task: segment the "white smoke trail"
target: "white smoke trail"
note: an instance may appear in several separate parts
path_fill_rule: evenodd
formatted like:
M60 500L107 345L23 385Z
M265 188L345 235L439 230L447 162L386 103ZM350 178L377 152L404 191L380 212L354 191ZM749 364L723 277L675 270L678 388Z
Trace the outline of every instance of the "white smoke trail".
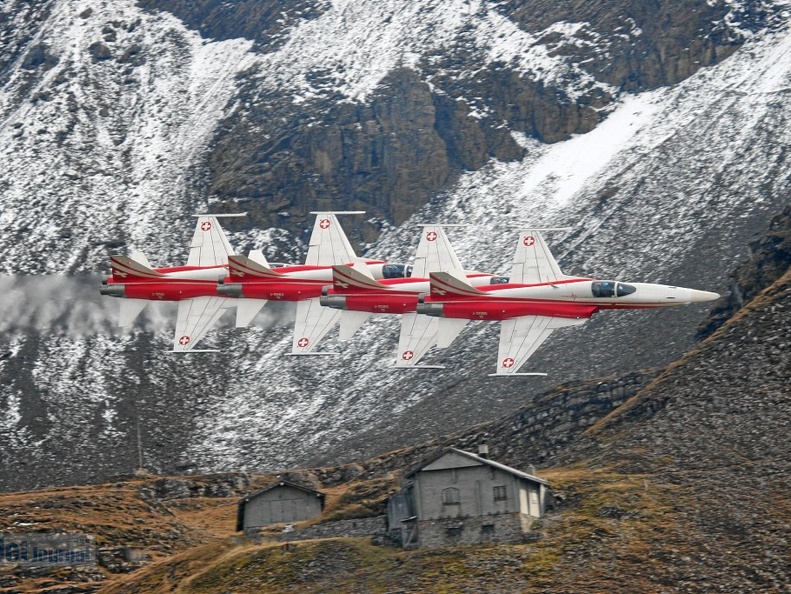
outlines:
M118 328L120 299L99 295L100 276L16 275L12 276L0 276L0 335L34 330L44 333L64 334L75 338L100 334L122 335L139 329L154 333L162 331L172 332L175 327L177 304L168 302L159 302L148 304L131 328ZM266 307L255 319L253 324L258 327L268 327L282 320L283 316L290 314L281 309ZM230 328L234 323L233 313L226 313L217 325L217 329Z

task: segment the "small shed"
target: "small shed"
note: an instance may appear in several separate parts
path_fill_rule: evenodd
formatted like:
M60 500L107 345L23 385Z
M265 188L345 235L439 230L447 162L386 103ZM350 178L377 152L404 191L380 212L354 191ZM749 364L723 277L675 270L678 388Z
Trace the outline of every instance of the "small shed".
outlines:
M237 523L236 530L240 531L283 523L292 523L307 520L320 514L324 507L325 495L318 491L286 481L281 481L275 484L250 494L243 498L238 504Z
M548 482L534 475L532 467L526 472L514 469L489 459L484 447L478 455L451 448L405 475L407 486L388 500L388 532L406 547L442 546L448 544L474 544L482 542L512 542L520 540L530 529L532 522L544 514L548 495Z

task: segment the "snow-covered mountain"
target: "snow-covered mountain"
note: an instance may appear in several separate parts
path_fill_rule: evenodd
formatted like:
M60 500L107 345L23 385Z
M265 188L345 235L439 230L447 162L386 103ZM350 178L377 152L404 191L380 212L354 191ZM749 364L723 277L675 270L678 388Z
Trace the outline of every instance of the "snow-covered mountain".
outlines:
M294 3L299 9L271 17L258 34L238 22L238 10L272 9L268 2L224 3L228 16L199 3L173 3L168 13L149 2L70 0L30 3L12 0L1 9L0 114L0 249L5 273L0 330L0 462L3 488L98 478L134 468L139 425L145 465L153 470L271 468L352 458L450 431L512 411L556 383L666 364L690 347L705 309L599 314L584 327L556 332L525 368L549 373L547 380L487 378L494 365L498 326L472 322L450 349L432 354L432 362L448 365L444 372L398 372L387 368L396 348L397 319L375 318L351 342L325 341L333 357L289 358L291 306L268 306L251 329L239 331L226 324L207 340L224 351L178 358L166 353L174 324L174 307L156 303L130 333L114 328L117 304L98 296L98 278L41 276L100 272L110 253L141 247L157 265L183 263L195 211L249 211L248 221L228 230L239 249L261 248L275 260L300 258L308 209L366 207L369 220L346 225L369 255L408 261L417 242L416 223L466 223L450 237L466 267L508 273L517 230L525 224L573 228L548 238L565 271L637 281L665 282L724 292L726 274L746 253L746 245L788 201L791 169L785 148L790 144L791 2L699 2L675 16L669 2L656 9L670 25L680 20L706 24L688 31L658 23L640 2L589 2L555 14L538 1L531 17L519 3L472 1L380 2L376 0ZM249 38L233 37L234 25Z

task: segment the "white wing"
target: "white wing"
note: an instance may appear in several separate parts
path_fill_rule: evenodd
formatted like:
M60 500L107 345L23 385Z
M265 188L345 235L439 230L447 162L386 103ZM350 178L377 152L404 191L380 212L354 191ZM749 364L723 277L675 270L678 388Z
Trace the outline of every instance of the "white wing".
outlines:
M537 229L521 231L517 245L512 270L510 276L510 283L528 284L550 283L565 277L541 234Z
M511 375L516 374L518 370L549 336L557 328L585 323L588 318L572 319L543 316L525 316L502 321L501 330L496 375Z
M341 310L321 306L318 298L311 298L297 302L297 308L291 354L319 354L313 351L326 334L335 324L341 315Z
M196 345L213 326L226 310L228 298L223 297L198 297L179 301L173 351L178 352L185 352L192 351Z
M462 266L446 235L442 226L438 225L428 225L423 226L421 238L416 251L412 275L416 278L428 278L429 272L446 272L458 278L465 279Z
M188 266L219 266L228 264L228 256L234 253L215 215L199 215L197 221L196 226L190 247L190 251L187 263Z
M419 361L436 341L438 318L412 313L402 314L402 322L396 361L396 367L416 367Z
M305 265L322 266L329 266L337 264L348 264L356 261L357 257L334 212L316 212L316 218L310 240ZM354 214L350 212L346 214Z

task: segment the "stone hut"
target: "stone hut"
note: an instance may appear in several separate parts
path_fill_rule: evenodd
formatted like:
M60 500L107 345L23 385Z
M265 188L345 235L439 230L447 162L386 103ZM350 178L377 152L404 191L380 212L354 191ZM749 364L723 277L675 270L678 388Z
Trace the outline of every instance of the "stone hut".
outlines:
M534 521L544 514L549 491L547 481L535 476L534 470L523 472L490 460L484 445L478 455L452 448L405 475L407 485L388 499L387 534L407 548L476 544L484 542L517 542L522 540Z
M250 494L240 501L238 507L236 531L240 531L284 523L288 524L306 520L319 515L324 507L325 495L315 490L286 481L281 481L273 485Z

